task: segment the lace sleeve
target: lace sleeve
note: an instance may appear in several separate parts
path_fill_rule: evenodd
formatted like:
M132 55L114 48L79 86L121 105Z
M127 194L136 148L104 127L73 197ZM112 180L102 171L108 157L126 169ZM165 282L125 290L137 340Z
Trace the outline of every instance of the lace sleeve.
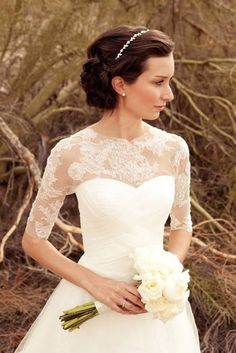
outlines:
M69 176L67 172L70 162L70 150L66 148L62 139L52 149L48 158L44 172L38 192L32 206L27 222L25 232L30 235L43 239L47 239L49 236L63 202L66 195L73 193L73 181Z
M174 200L170 214L171 224L171 230L182 229L191 232L192 230L191 210L190 199L190 169L191 169L189 157L189 149L187 144L185 140L178 135L179 147L175 153L174 160L174 164L176 168L175 183L175 195Z

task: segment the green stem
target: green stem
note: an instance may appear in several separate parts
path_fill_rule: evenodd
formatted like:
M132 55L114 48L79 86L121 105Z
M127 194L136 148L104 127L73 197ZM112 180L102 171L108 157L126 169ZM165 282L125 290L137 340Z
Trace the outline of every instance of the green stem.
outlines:
M95 306L94 302L87 302L87 303L80 305L68 310L63 311L64 314L68 314L73 313L78 311L79 312L82 310L80 309L84 309L95 308Z

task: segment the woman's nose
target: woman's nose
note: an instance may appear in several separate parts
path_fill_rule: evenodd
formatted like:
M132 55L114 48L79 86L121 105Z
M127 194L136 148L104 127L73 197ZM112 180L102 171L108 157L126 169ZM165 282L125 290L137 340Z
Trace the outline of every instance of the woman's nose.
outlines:
M172 90L170 86L168 86L168 87L162 95L162 99L168 102L172 101L174 98L174 96Z

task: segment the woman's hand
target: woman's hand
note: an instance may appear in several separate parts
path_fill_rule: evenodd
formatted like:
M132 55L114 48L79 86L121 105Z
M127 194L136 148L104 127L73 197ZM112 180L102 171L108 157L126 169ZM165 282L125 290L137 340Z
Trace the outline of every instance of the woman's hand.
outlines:
M132 285L122 281L118 281L111 279L98 276L94 279L90 283L87 290L92 296L102 303L109 307L113 310L120 313L125 314L139 314L147 312L144 305L141 300L141 296L137 290L137 282L133 281ZM125 300L125 307L121 307Z
M25 252L44 267L70 282L86 290L90 293L98 300L112 309L123 314L135 314L147 312L143 310L144 306L140 299L141 298L134 284L133 285L100 276L89 269L75 262L63 255L47 240L38 238L25 233L22 245ZM121 307L126 298L125 308Z

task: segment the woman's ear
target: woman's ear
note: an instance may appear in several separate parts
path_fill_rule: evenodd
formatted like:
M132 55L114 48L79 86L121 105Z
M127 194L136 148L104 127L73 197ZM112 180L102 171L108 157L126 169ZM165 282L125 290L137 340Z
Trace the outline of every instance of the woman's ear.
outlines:
M123 78L119 76L116 76L112 78L111 83L114 90L120 95L122 95L123 92L125 92L125 85L124 80Z

